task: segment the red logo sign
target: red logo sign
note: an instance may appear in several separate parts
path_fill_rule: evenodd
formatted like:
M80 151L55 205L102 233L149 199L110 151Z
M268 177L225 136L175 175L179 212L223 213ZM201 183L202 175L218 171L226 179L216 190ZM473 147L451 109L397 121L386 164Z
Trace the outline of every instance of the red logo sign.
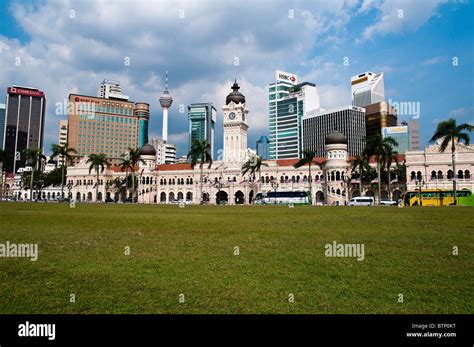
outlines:
M7 93L10 94L14 94L27 96L40 97L44 97L44 93L41 91L37 90L27 89L16 87L8 87L7 89Z

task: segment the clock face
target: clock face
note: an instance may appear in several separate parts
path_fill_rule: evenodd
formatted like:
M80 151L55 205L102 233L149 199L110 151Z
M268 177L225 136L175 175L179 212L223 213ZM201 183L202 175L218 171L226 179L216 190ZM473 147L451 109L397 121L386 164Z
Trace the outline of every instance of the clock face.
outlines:
M232 111L229 115L229 119L234 120L236 116L237 115L233 112Z

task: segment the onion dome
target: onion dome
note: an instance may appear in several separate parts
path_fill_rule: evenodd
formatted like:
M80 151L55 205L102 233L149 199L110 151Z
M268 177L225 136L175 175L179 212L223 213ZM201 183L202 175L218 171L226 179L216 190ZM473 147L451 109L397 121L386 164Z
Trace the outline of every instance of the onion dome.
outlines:
M147 144L143 146L142 146L140 150L140 156L156 156L156 150L151 144Z
M326 145L337 144L347 144L347 138L345 135L338 131L333 131L327 135L325 139L325 143Z
M241 103L245 103L245 96L237 90L241 89L240 88L236 81L235 79L235 81L231 88L233 90L231 93L230 92L226 98L226 105L227 105L232 101L237 104Z

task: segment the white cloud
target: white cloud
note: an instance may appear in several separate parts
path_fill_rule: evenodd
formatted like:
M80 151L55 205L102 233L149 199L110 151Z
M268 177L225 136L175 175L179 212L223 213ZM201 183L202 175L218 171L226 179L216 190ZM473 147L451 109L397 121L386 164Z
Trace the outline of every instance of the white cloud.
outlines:
M370 5L375 5L379 12L377 22L365 28L363 32L360 41L370 40L377 36L383 36L387 34L409 31L416 31L423 25L433 16L437 14L436 12L439 6L448 0L418 0L414 1L398 0L386 0L382 3L375 1L364 1L361 9L367 10Z

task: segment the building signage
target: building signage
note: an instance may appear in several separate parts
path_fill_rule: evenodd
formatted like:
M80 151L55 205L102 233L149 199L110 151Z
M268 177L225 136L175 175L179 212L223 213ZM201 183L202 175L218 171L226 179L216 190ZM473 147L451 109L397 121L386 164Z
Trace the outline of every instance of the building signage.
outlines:
M286 82L295 85L297 84L297 75L290 73L278 70L276 72L276 81L279 82Z
M101 103L97 100L85 98L82 98L77 96L74 98L74 102L79 102L94 103L99 104Z
M351 84L353 85L358 84L364 82L368 80L368 78L366 75L365 77L358 79L352 81Z
M29 89L22 88L16 87L8 87L7 90L8 94L17 94L26 96L39 97L44 97L44 93L42 91Z
M408 127L406 126L394 126L392 127L385 127L384 130L386 134L394 134L407 133L408 131Z

